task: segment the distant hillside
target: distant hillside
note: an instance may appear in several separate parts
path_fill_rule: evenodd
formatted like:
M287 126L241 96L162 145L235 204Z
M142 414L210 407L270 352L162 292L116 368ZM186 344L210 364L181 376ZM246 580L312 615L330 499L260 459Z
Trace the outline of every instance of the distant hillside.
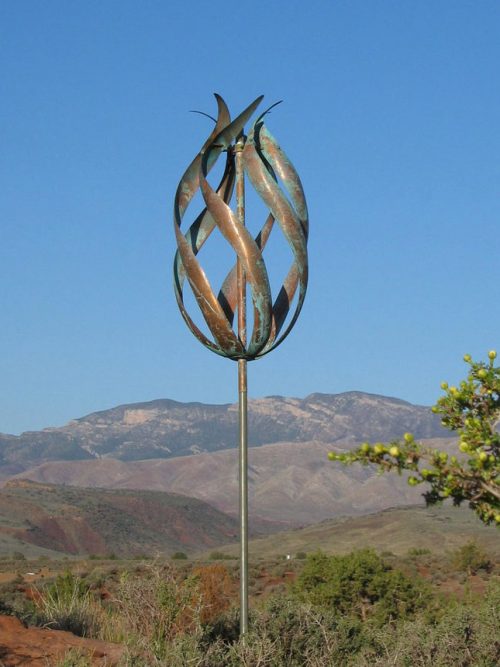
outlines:
M406 555L409 549L424 548L436 554L444 554L457 548L472 540L477 542L496 560L500 559L500 541L498 530L493 526L486 526L466 507L457 508L447 504L430 508L418 507L394 508L360 517L343 517L308 526L304 528L280 533L278 539L274 536L252 539L249 546L250 557L274 557L289 554L293 556L299 551L311 553L320 549L328 553L348 553L356 549L371 547L380 552L386 551L399 555ZM222 547L221 552L233 555L237 555L237 546Z
M365 514L390 507L422 503L422 488L409 487L404 476L378 474L375 468L356 465L348 467L327 460L328 444L315 442L300 443L282 443L252 448L249 452L249 505L251 522L266 519L296 526L316 522L336 516ZM237 453L234 449L182 457L141 461L119 461L112 459L49 462L21 473L19 477L25 477L36 481L87 487L93 486L113 488L161 490L194 496L209 503L223 512L235 515L238 508L238 474ZM455 446L454 439L427 440L428 445L450 450ZM337 443L335 447L342 449L346 444Z
M70 422L62 427L24 433L19 436L0 434L0 477L5 478L44 462L60 460L71 461L110 458L126 461L177 457L232 448L237 444L237 405L210 405L199 403L181 403L167 399L121 406L92 414ZM429 408L413 405L402 400L357 392L348 392L341 394L312 394L304 399L273 397L249 401L249 444L253 447L281 442L357 443L366 440L388 440L400 436L406 431L411 431L419 438L431 438L445 435L438 417L432 414Z
M238 533L237 521L199 500L176 494L148 491L111 490L75 488L17 480L8 482L0 492L0 556L17 551L29 554L55 553L74 554L106 554L129 555L142 554L153 555L157 553L168 554L177 551L190 552L223 544L236 540Z

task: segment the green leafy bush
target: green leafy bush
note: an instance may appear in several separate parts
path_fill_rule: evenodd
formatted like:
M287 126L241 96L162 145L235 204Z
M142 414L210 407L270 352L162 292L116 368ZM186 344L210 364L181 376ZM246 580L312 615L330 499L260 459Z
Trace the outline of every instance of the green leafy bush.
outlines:
M354 615L363 620L370 619L380 625L397 619L411 617L418 611L431 607L432 595L428 586L421 580L409 577L386 563L372 550L368 549L354 552L345 556L328 556L320 552L309 556L303 569L296 582L294 590L298 598L317 606L334 610L338 615Z

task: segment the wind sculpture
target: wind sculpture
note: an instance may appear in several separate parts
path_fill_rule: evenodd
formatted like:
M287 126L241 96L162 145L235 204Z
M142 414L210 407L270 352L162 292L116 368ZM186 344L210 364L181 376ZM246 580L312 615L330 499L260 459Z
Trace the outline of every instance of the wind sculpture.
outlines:
M305 297L308 277L307 240L308 236L308 215L303 189L297 172L264 124L264 118L270 109L261 114L254 122L246 136L243 129L264 97L258 97L232 121L226 102L216 93L218 112L213 131L180 180L176 193L174 208L174 227L178 247L174 261L174 289L180 311L188 327L200 342L213 352L238 362L239 430L240 597L240 634L244 637L248 630L248 495L247 470L247 362L262 357L277 347L291 331L299 315ZM197 254L215 229L219 231L235 252L235 263L228 271L217 294L213 290L205 272L198 262ZM274 301L265 260L265 247L274 227L279 227L293 254L293 260ZM245 193L247 179L270 212L254 239L245 225ZM206 335L195 323L187 311L184 301L184 288L187 279L211 336ZM185 233L180 230L187 207L200 189L205 205ZM206 177L223 151L226 155L225 169L218 187L213 189ZM247 308L251 305L251 331L247 330Z

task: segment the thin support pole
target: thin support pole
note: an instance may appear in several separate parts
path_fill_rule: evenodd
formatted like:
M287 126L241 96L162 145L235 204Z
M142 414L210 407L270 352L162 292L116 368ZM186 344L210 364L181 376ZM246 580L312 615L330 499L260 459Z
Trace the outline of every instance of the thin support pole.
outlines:
M248 467L247 424L247 360L238 360L239 407L239 499L240 521L240 636L244 638L248 631L248 480L247 471Z
M238 362L239 431L239 508L240 530L240 637L245 638L248 632L248 469L247 387L247 361L241 358ZM241 134L235 145L236 191L236 211L240 224L245 225L245 194L244 171L242 160L242 151L244 147L245 137ZM246 305L246 280L244 268L238 257L237 262L237 296L238 318L238 335L243 345L246 346L247 330Z

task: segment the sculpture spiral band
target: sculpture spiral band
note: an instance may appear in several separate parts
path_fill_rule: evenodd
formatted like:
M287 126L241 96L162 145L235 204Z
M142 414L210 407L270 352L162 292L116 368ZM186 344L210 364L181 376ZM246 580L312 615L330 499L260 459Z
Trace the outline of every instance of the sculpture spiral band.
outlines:
M184 320L192 332L206 347L220 355L236 360L240 359L251 360L265 355L281 343L292 329L299 314L305 297L308 277L307 243L308 231L308 218L306 202L298 174L263 122L265 113L256 119L246 138L243 133L244 127L262 100L261 95L232 121L226 103L216 94L218 113L214 129L180 181L176 192L174 210L174 225L178 249L174 261L174 286L177 302ZM253 310L253 328L247 344L235 331L233 325L238 304L237 275L236 263L229 272L216 296L203 269L197 259L197 254L216 226L234 250L250 291ZM242 151L240 163L244 173L270 212L255 240L230 205L235 185L237 151ZM264 256L265 246L275 223L279 226L293 253L293 261L273 302ZM184 305L183 291L186 278L214 340L207 338L190 317ZM189 204L199 189L206 205L185 233L181 232L181 224ZM215 191L207 181L207 175L222 152L226 152L225 170L219 185ZM289 324L283 329L296 293L298 298Z

